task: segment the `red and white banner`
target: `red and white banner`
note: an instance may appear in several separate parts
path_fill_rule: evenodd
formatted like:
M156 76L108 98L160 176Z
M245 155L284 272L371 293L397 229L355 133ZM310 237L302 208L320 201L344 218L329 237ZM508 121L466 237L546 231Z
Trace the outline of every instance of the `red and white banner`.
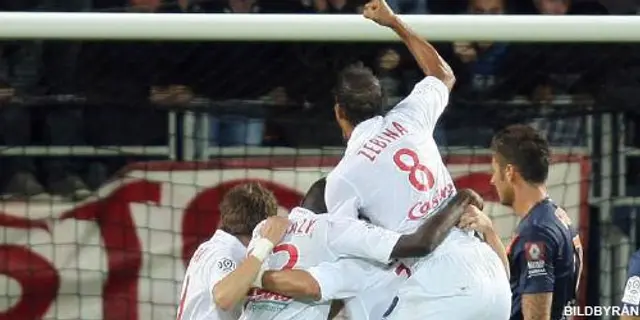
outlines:
M0 320L62 319L153 320L175 319L175 312L185 265L198 244L211 236L218 222L218 204L225 190L248 181L261 181L274 192L283 211L297 205L306 189L316 180L330 171L338 159L295 158L229 160L213 163L155 163L139 164L129 169L122 178L111 182L103 187L96 198L79 204L46 204L3 203L0 217ZM486 157L449 156L448 165L458 188L471 187L483 194L487 202L487 209L495 218L495 223L504 239L508 240L517 219L506 208L496 203L497 197L489 184L490 159ZM588 168L583 158L560 157L552 167L549 182L551 196L566 208L570 217L584 227L587 220L579 218L585 213Z

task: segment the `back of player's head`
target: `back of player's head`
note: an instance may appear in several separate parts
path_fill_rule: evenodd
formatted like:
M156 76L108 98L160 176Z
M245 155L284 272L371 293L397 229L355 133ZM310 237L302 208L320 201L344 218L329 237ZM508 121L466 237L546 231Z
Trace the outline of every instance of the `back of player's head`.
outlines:
M276 215L278 207L276 198L273 193L258 183L247 183L233 188L228 191L223 198L220 205L220 228L224 231L234 235L246 235L250 236L257 224L268 217Z
M309 189L306 194L302 201L300 206L317 214L327 213L327 209L324 196L325 192L326 182L326 178L322 178L313 183L313 185Z
M533 184L541 184L545 182L548 176L550 161L550 152L548 143L544 137L532 127L525 125L511 125L494 135L491 144L491 148L495 154L499 165L503 168L508 164L514 166L524 181Z
M378 79L374 74L372 70L366 67L361 62L347 67L339 74L334 91L335 101L338 106L344 113L347 120L354 126L366 120L375 116L380 115L384 112L384 100L382 87Z

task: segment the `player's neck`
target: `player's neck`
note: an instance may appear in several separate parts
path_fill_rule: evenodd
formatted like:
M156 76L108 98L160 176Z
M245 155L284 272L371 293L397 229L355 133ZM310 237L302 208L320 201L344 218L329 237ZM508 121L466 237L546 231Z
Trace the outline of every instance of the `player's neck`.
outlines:
M527 215L531 209L546 198L547 198L547 192L546 187L541 185L537 186L531 185L524 185L516 192L516 196L514 200L513 207L515 212L519 217L523 217Z
M247 247L251 240L251 238L250 236L236 235L236 238L246 247Z

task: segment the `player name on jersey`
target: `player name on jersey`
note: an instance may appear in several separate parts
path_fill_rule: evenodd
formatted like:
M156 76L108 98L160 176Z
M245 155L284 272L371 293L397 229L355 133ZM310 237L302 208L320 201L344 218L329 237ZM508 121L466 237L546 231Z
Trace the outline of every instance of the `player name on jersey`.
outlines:
M291 225L289 227L286 232L287 235L308 235L313 232L317 219L304 219L301 221L292 221Z
M362 147L358 150L357 154L363 156L369 160L369 161L374 162L378 154L380 154L386 148L401 137L410 132L399 123L394 121L392 122L390 127L385 128L382 132L375 137L370 139L362 145Z

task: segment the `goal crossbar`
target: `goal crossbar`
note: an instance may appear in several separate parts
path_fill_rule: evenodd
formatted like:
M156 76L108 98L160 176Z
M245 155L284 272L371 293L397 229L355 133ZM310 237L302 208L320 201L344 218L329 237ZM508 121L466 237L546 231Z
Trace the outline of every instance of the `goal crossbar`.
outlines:
M239 14L150 14L128 13L53 13L1 12L0 17L0 39L58 39L81 40L198 40L253 41L393 41L399 40L390 30L380 27L358 15ZM640 16L563 16L519 15L410 15L402 18L423 36L433 41L458 41L462 40L491 41L574 42L634 42L640 40Z

